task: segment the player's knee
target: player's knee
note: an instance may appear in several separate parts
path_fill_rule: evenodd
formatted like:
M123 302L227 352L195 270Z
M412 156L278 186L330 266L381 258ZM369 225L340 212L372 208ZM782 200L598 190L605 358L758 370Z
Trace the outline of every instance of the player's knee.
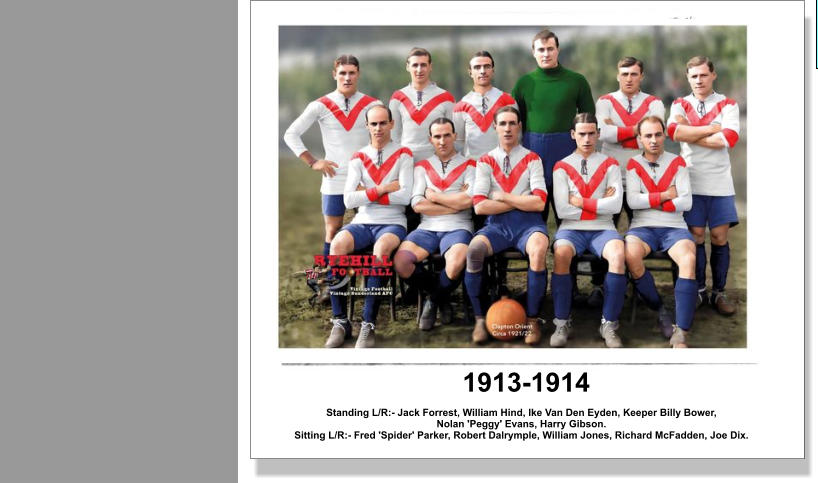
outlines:
M472 241L467 250L466 259L466 266L467 270L474 273L482 270L484 261L488 253L488 248L485 243L478 241Z
M703 227L701 230L695 229L690 231L694 239L694 243L697 244L703 244L705 240L705 235Z
M711 230L711 244L718 246L726 245L728 241L727 230L722 231L724 232L719 231L713 232Z
M333 223L325 223L325 232L328 238L331 240L335 237L340 230L341 226L339 226Z
M349 241L341 233L333 237L330 247L330 254L335 255L341 255L349 253L351 249Z
M609 271L619 273L624 271L625 259L624 244L621 242L611 242L607 247L605 259L609 262Z
M567 245L561 245L554 248L554 271L561 274L568 273L570 269L571 262L574 254L574 251L572 247Z
M413 272L415 268L416 257L410 250L398 250L393 259L393 263L395 270L401 278L408 278Z

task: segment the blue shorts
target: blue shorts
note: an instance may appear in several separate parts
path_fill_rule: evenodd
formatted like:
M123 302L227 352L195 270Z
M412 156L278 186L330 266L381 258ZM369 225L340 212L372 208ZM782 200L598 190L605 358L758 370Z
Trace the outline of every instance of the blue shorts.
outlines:
M702 227L709 226L711 228L727 224L731 227L738 224L738 218L735 203L735 195L719 196L697 195L694 194L691 209L683 214L687 225L693 227Z
M575 256L583 254L585 251L589 251L601 259L605 245L612 240L623 240L622 236L615 230L581 230L561 229L556 232L554 246L564 245L572 245L575 251ZM564 242L560 243L561 239Z
M661 252L669 249L680 240L687 240L694 241L694 238L688 230L681 228L659 227L641 227L631 229L626 233L626 237L631 235L637 237L648 245L653 252Z
M553 168L556 163L569 155L577 148L576 141L571 138L570 132L545 133L525 132L523 135L522 144L524 147L538 154L543 161L544 173L546 184L550 193L552 193L551 187L553 186Z
M439 250L441 254L445 254L448 249L455 244L460 243L468 245L472 238L472 234L468 230L462 229L446 232L441 232L417 229L409 234L404 240L410 241L426 251L430 254L434 254Z
M330 195L322 194L322 213L327 216L344 216L346 209L344 202L344 195Z
M493 253L499 253L511 247L515 248L522 253L526 253L525 247L529 237L536 232L540 232L547 236L547 229L539 212L525 212L517 210L512 211L498 215L492 215L487 218L486 225L474 235L485 235L490 242Z
M406 230L402 225L388 224L350 224L343 227L341 231L347 231L353 236L354 242L354 251L359 251L374 245L377 240L382 236L388 233L395 234L402 241L406 235Z

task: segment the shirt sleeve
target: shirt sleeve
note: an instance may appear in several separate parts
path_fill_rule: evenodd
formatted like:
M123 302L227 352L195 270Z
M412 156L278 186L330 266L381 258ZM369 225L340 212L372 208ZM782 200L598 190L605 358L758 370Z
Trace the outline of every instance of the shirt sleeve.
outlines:
M733 148L739 139L740 125L740 116L738 104L734 103L725 105L721 112L722 120L722 129L719 134L724 140L726 144L729 148Z
M596 116L598 120L598 126L600 130L600 140L607 143L614 144L618 142L617 136L618 126L605 123L603 119L610 119L616 122L612 113L610 101L600 98L596 104Z
M547 202L548 191L545 183L543 163L539 157L534 160L530 161L528 165L529 175L529 186L532 194L540 197L545 202Z
M474 186L472 190L473 204L475 205L488 198L490 187L491 189L491 168L489 164L481 159L477 162L474 177Z
M692 206L692 192L689 179L689 175L687 167L680 167L675 176L674 183L677 193L677 197L666 201L662 205L663 211L685 212L690 210Z
M579 113L586 112L593 114L595 114L595 103L592 95L590 86L585 77L580 75L580 89L577 101L577 108Z
M402 120L400 108L400 101L394 98L389 101L388 107L392 115L393 120L394 124L393 128L391 132L391 139L397 143L397 144L402 145L401 139L402 133Z
M623 191L621 179L622 179L620 169L618 164L614 164L607 169L606 176L606 188L611 187L615 188L614 196L599 198L596 203L596 214L616 214L621 212L622 207Z
M414 166L414 178L411 202L411 206L414 207L419 202L425 198L426 184L426 177L424 168L420 166Z
M476 165L474 166L468 166L465 171L463 181L463 183L468 185L468 189L466 191L469 196L472 197L474 196L475 185L475 181ZM468 160L473 163L475 160Z
M642 182L635 170L630 167L637 162L632 159L628 161L626 176L626 196L629 207L634 210L641 209L650 209L649 193L641 193Z
M554 170L553 177L553 198L557 216L562 219L579 220L582 214L582 209L570 204L569 199L571 192L567 175L563 169Z
M525 77L521 77L517 82L512 90L511 94L517 104L520 115L522 127L522 132L526 132L526 122L527 118L524 88L524 81Z
M349 163L349 169L344 190L344 203L348 209L358 208L371 202L367 192L363 190L359 191L356 188L361 184L363 167L361 161L354 157Z
M677 123L675 119L676 115L680 115L686 118L686 114L680 103L681 99L677 99L671 106L667 124L668 137L675 142L675 134Z
M311 125L319 119L323 105L316 102L310 102L304 112L296 119L292 123L287 129L284 134L284 141L291 151L297 156L299 156L308 150L300 137L308 130Z
M454 111L452 115L452 120L454 125L455 135L455 149L459 152L463 152L465 144L465 120L464 115L466 114L462 111Z
M408 205L412 196L414 180L413 167L413 159L411 155L402 153L401 158L398 179L401 188L397 191L383 195L378 199L378 203L382 204L401 205Z

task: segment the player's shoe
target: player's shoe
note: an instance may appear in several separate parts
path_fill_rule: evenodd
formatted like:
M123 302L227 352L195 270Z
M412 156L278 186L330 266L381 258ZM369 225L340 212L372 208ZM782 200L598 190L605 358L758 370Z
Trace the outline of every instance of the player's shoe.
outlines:
M331 322L333 325L329 336L325 343L325 348L335 348L343 346L345 340L351 338L352 332L351 325L347 319L339 318L332 318Z
M592 308L598 308L602 306L604 301L604 296L602 286L594 285L587 299L587 305Z
M441 322L443 324L450 324L453 322L454 316L452 305L448 301L440 304L439 307Z
M555 331L550 338L550 347L564 347L567 343L568 339L572 336L573 328L571 319L566 320L562 319L558 319L554 318L553 322L556 327Z
M539 344L542 336L542 333L539 319L535 317L527 317L527 325L528 331L525 337L525 343L532 346Z
M673 327L675 323L675 314L663 304L660 308L657 321L660 329L664 337L667 338L671 337L673 331Z
M489 334L486 327L485 322L485 316L476 316L474 328L472 334L472 342L479 344L487 342L489 338Z
M321 305L329 305L331 301L329 285L328 283L320 286L319 291L317 295L317 302Z
M700 289L698 292L698 296L696 308L698 309L708 301L708 297L706 289Z
M355 348L373 348L375 345L375 327L374 323L368 322L362 322L361 326L355 346Z
M424 303L419 321L419 329L426 331L431 330L434 326L437 316L437 305L429 298L427 298Z
M669 342L672 348L688 348L687 341L687 336L688 332L675 325L674 324L672 336L670 337Z
M726 293L722 291L715 291L711 293L710 301L711 305L713 305L720 314L726 316L733 315L736 311L736 305L728 299Z
M616 333L619 325L617 321L607 321L602 317L602 322L599 328L599 334L605 341L606 346L609 348L622 348L622 341Z

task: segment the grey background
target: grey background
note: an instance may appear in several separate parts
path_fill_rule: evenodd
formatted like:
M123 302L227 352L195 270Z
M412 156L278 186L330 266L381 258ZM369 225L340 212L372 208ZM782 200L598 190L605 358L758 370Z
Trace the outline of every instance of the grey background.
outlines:
M237 3L232 1L114 2L86 1L3 2L0 20L2 71L0 205L2 210L0 276L0 354L2 358L0 481L12 483L54 481L89 482L232 481L236 479L237 269Z

